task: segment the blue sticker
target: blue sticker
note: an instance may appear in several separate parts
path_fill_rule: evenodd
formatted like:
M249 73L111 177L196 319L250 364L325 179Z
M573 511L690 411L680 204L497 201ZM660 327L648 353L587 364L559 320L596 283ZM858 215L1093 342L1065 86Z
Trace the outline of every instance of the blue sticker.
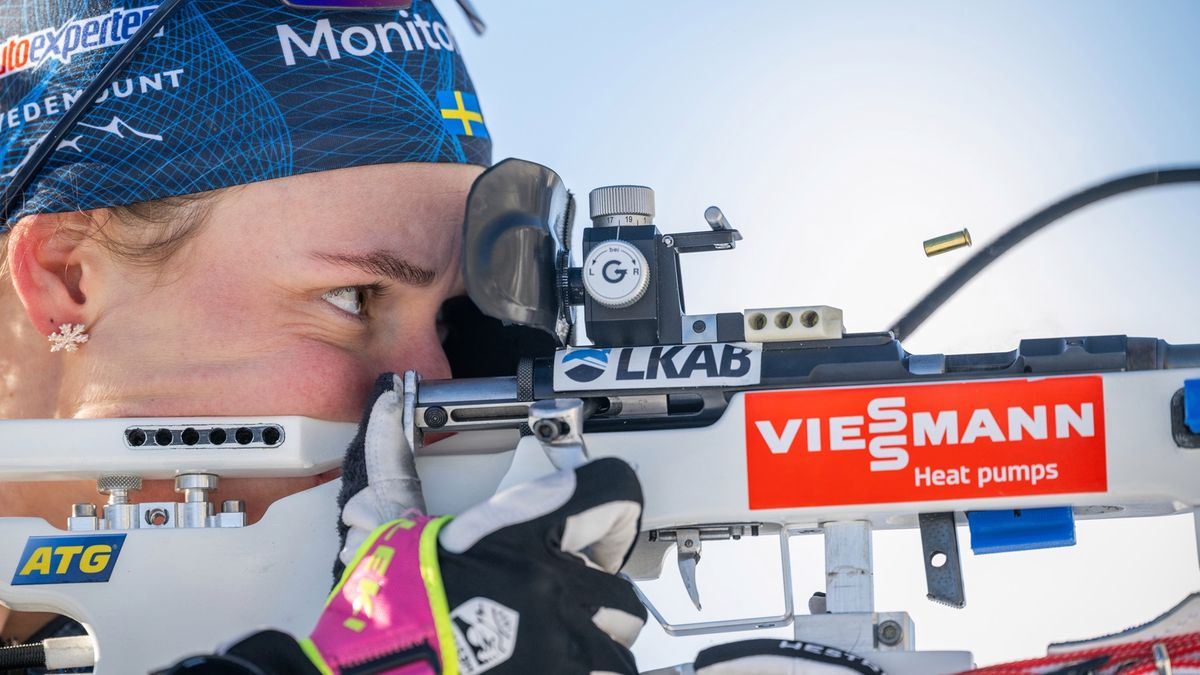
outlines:
M115 566L126 535L122 534L101 535L29 537L12 581L12 585L25 585L108 582Z

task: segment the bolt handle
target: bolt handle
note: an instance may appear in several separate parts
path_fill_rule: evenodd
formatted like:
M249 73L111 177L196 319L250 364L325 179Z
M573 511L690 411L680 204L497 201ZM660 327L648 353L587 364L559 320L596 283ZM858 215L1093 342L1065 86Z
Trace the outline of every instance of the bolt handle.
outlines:
M586 463L590 460L582 434L585 416L585 404L580 398L540 400L530 405L527 423L550 460L558 470L571 469Z

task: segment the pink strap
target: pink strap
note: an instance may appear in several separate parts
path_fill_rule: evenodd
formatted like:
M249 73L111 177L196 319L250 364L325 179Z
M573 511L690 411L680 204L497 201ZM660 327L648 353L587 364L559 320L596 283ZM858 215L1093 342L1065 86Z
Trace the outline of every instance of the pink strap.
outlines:
M419 516L392 521L375 530L361 548L332 593L314 631L304 646L311 659L325 672L341 675L345 669L370 663L390 669L370 671L398 675L427 675L441 673L442 653L439 643L437 625L431 603L437 604L438 597L431 600L431 592L441 596L441 605L445 604L436 562L436 533L447 519ZM425 542L426 560L422 560L422 538ZM422 575L428 574L430 565L433 569L432 579Z

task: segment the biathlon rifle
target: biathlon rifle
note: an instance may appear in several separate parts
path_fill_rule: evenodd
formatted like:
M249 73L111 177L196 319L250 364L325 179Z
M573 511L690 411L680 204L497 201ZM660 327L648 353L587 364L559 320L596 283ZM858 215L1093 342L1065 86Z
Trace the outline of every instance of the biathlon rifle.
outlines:
M507 159L482 174L470 193L464 232L463 269L469 296L488 316L550 333L560 346L552 357L525 358L514 376L441 381L405 374L406 433L416 453L430 513L455 513L515 484L604 455L631 462L647 489L642 534L624 574L636 581L657 578L672 550L691 602L702 607L696 573L705 541L778 536L785 598L777 615L686 623L671 620L642 595L653 616L674 636L794 625L797 638L865 654L892 673L949 673L971 667L970 652L917 652L908 613L875 611L870 536L875 529L919 529L930 599L956 607L965 604L956 525L968 525L976 554L1071 544L1075 520L1194 512L1200 501L1200 345L1115 335L1028 339L1007 353L909 354L900 342L969 279L1017 243L1068 213L1115 194L1156 185L1200 181L1200 168L1169 169L1125 176L1075 194L1031 216L977 253L885 332L846 333L840 310L824 305L748 309L730 313L690 314L685 310L680 254L732 250L742 236L715 206L706 211L707 230L663 233L654 224L653 191L640 186L609 186L590 193L590 222L572 251L574 199L554 172L537 164ZM0 599L15 609L57 611L84 621L94 641L85 655L102 674L143 672L265 624L305 634L315 621L336 549L334 483L277 501L259 523L248 526L238 500L209 501L220 477L313 475L337 466L354 426L299 418L191 418L0 422L0 480L96 479L108 505L76 504L66 534L41 520L0 518ZM793 610L788 540L799 533L824 535L827 588L803 616ZM138 503L133 496L143 478L175 478L183 502ZM425 434L455 432L449 439L426 445Z

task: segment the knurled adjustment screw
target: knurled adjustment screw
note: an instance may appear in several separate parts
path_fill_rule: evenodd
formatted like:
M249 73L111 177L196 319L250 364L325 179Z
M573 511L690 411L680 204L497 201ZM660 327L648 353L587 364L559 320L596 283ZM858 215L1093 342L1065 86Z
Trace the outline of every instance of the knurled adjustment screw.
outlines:
M114 491L119 490L129 491L136 490L140 490L142 486L142 477L135 475L115 474L101 475L97 481L97 489L102 494L110 494Z
M101 475L97 480L97 489L99 493L109 496L109 504L120 504L127 503L128 492L142 489L142 480L140 476L124 474Z
M589 215L593 221L611 216L639 216L651 218L655 215L655 193L650 187L628 185L598 187L589 193Z

